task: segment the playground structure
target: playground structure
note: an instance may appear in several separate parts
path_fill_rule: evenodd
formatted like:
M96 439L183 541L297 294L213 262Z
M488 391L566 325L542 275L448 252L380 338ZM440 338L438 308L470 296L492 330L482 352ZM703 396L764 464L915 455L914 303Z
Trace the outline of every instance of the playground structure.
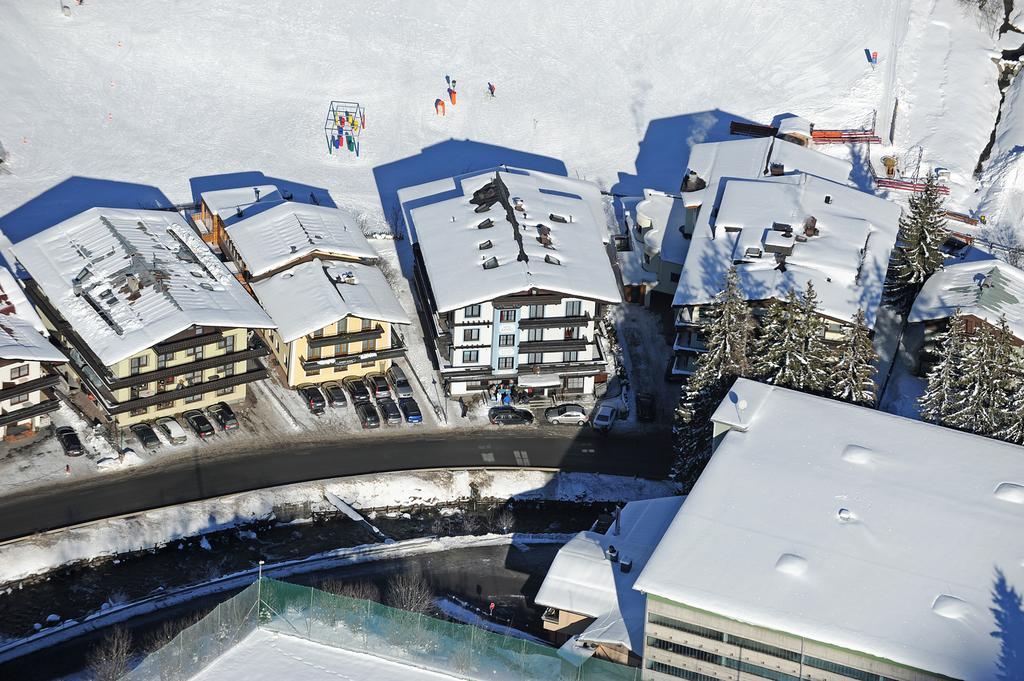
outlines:
M346 150L354 154L358 157L360 153L360 133L366 126L365 108L357 102L331 100L324 127L329 153L333 154L334 150Z

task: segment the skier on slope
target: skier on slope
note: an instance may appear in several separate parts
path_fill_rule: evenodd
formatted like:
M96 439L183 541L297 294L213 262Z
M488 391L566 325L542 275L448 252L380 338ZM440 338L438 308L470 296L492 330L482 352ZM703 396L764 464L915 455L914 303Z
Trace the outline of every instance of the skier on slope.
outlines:
M487 84L489 95L492 97L496 96L495 95L495 89L496 89L493 83L489 82Z

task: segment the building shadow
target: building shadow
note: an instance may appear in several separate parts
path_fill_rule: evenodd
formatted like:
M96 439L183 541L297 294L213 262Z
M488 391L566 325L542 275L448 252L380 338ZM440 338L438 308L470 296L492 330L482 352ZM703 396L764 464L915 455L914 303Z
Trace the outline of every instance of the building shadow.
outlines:
M201 194L205 192L264 185L275 185L287 199L302 203L320 205L333 208L337 206L326 188L313 186L279 178L266 176L262 171L243 171L238 172L196 177L189 180L193 203L199 204Z
M992 605L991 610L997 629L989 634L1000 641L1000 651L997 665L997 678L1001 681L1018 681L1024 678L1024 609L1021 595L1006 579L1002 569L996 568L992 592Z

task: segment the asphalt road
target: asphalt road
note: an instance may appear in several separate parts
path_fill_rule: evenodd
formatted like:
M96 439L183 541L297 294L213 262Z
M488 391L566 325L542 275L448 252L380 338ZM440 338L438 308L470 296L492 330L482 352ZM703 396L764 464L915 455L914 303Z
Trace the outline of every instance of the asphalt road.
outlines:
M0 498L0 541L104 518L223 495L293 483L378 472L439 468L498 467L551 468L662 479L668 471L670 450L668 434L621 437L604 437L587 430L564 432L512 429L428 437L394 437L322 444L301 444L285 451L278 448L221 456L209 453L154 466L26 491Z

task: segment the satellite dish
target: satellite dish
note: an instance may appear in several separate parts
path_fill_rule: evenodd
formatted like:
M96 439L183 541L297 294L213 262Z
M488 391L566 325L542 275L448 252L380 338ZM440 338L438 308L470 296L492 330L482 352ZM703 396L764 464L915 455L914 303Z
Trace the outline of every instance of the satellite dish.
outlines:
M737 404L737 408L742 411L746 409L748 405L747 401L745 400L740 400Z

